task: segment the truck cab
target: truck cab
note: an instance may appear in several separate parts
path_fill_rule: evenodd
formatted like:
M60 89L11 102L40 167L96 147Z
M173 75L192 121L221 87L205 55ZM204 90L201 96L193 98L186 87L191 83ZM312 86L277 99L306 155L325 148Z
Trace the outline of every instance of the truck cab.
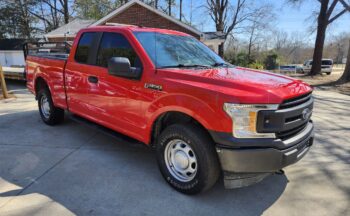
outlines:
M268 72L238 67L227 63L215 53L198 40L182 32L133 26L101 26L83 29L77 35L69 52L42 54L29 49L26 61L27 83L29 90L35 94L42 120L49 125L55 125L63 122L65 115L82 118L92 123L129 136L154 148L160 171L167 182L178 191L188 194L195 194L209 189L215 184L220 176L224 176L225 187L232 188L246 186L259 181L268 175L296 162L306 155L313 143L313 124L311 120L313 106L312 89L308 84L292 78Z

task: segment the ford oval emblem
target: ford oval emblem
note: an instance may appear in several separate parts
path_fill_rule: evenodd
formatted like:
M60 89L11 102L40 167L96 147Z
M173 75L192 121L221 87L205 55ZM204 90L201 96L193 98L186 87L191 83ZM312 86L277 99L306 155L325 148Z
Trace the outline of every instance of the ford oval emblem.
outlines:
M305 120L309 119L311 117L312 111L308 108L307 108L303 110L302 114L302 118Z

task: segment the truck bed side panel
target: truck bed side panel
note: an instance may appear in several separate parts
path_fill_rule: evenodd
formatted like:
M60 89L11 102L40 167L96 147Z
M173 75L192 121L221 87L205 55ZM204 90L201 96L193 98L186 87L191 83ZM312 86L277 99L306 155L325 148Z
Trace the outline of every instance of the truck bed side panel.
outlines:
M61 59L52 59L40 57L32 56L28 56L26 62L27 68L26 66L27 80L27 86L31 92L35 93L35 85L39 78L44 79L48 86L50 90L53 101L56 107L60 107L65 109L67 108L65 91L64 76L64 72L66 61Z

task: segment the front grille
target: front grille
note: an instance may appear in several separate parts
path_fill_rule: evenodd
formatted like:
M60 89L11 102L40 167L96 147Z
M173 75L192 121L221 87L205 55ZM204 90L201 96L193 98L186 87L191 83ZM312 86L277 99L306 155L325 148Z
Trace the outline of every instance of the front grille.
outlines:
M294 136L303 131L306 127L308 123L308 122L305 123L295 128L289 130L276 133L276 137L282 140L286 140Z
M292 128L287 130L281 131L276 133L276 137L285 140L297 135L297 134L301 132L306 128L309 121L309 119L303 119L303 114L299 112L298 112L294 114L285 119L284 124L286 125L290 124L294 125L295 122L295 127ZM280 106L279 109L280 110L288 109L293 110L293 108L308 103L311 99L312 101L312 92L309 92L309 93L293 98L285 100ZM304 108L300 109L304 111Z
M279 107L279 109L285 109L300 105L308 101L312 98L312 92L305 94L297 97L285 100L283 102Z
M275 133L276 138L283 140L283 141L291 138L303 132L307 127L310 121L311 113L313 109L313 101L312 94L310 91L309 93L285 100L280 105L278 109L274 111L268 110L259 112L258 118L257 131L260 133Z

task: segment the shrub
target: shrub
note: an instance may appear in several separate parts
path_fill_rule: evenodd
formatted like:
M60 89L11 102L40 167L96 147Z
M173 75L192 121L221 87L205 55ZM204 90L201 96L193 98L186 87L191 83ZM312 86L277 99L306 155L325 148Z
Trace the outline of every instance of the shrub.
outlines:
M264 65L267 70L273 70L278 68L279 58L278 54L275 53L271 53L267 55L264 60Z
M257 69L261 70L264 69L264 65L260 63L256 62L250 64L249 63L248 68Z

